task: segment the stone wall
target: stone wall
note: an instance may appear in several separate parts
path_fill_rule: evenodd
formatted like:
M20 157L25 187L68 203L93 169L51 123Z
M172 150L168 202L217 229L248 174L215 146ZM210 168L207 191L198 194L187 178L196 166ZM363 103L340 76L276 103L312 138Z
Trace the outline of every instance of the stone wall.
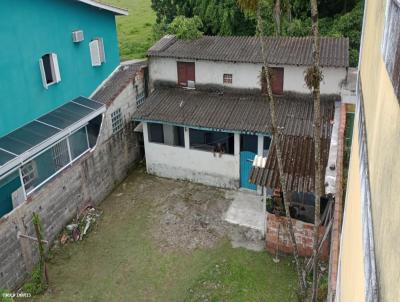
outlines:
M110 194L116 185L124 179L131 168L139 158L140 149L136 135L133 130L133 125L127 117L131 114L126 112L137 108L126 109L131 103L136 101L130 92L132 88L130 84L114 101L113 104L119 104L124 112L125 124L124 129L113 135L110 129L111 125L109 116L115 109L115 105L109 106L104 116L104 121L99 136L97 146L91 151L51 180L36 192L29 196L28 200L8 214L0 219L0 288L14 289L21 284L38 259L37 244L26 239L18 239L18 232L35 237L32 221L32 213L37 212L41 218L45 239L51 242L55 239L64 226L88 203L98 204Z
M271 214L267 212L266 217L267 221L266 238L266 249L272 253L276 253L277 250L286 254L293 254L293 248L288 234L287 225L287 218L282 216L276 216L275 214ZM296 240L300 256L305 257L309 257L312 255L313 239L313 224L303 222L299 220L292 219ZM320 259L328 260L329 251L328 244L326 240L320 254ZM322 227L320 229L320 237L321 239L326 229Z

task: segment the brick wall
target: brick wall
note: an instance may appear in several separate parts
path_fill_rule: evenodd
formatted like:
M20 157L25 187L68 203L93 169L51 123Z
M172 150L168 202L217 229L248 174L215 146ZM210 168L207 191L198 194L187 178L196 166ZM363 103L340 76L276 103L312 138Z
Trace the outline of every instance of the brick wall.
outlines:
M37 247L35 243L26 240L17 238L17 231L31 236L35 236L31 220L33 212L37 212L41 218L44 232L44 238L52 242L63 228L76 214L82 208L89 202L98 204L126 177L129 170L135 163L139 156L139 148L132 124L127 121L123 130L113 135L110 129L109 116L116 106L110 106L105 113L105 121L102 127L96 148L66 169L28 198L28 200L7 215L0 219L0 288L14 289L21 284L38 259ZM135 101L130 92L124 91L113 103L119 104L126 115L130 104ZM129 85L128 89L133 89Z
M267 212L266 217L267 221L266 238L266 249L272 253L276 253L277 249L281 252L288 254L293 254L293 247L289 237L287 225L287 217L277 216ZM300 256L305 257L309 257L312 255L313 239L313 224L303 222L299 220L292 219L296 240ZM327 260L329 251L328 246L328 240L324 244L320 254L320 259ZM320 227L320 237L321 239L325 231L325 227Z

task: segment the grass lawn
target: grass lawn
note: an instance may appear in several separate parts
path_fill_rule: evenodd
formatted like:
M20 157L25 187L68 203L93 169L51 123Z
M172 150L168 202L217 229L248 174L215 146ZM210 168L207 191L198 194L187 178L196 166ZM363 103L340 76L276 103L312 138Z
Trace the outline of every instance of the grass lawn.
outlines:
M156 17L154 12L151 7L151 0L107 0L103 1L129 10L129 16L117 16L117 27L121 59L124 60L135 59L144 57L148 49L153 43L152 26L155 22Z
M201 207L200 202L191 200L191 193L210 195L212 200L217 189L153 177L137 169L125 182L118 187L102 205L103 213L100 221L86 239L78 243L70 244L56 250L49 264L50 288L44 295L36 297L34 301L261 301L293 301L293 290L296 283L296 274L290 258L281 260L278 264L273 263L271 254L246 250L242 248L233 248L228 238L221 238L210 248L195 248L189 251L184 249L162 250L154 235L155 227L163 220L158 209L167 203L196 204ZM177 200L185 194L185 200Z

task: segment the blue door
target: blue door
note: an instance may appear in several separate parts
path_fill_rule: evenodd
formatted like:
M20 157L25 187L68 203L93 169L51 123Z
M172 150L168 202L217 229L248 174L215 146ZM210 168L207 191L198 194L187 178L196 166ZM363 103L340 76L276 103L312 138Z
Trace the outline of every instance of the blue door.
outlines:
M240 186L247 189L256 190L256 187L257 188L255 184L251 184L249 181L250 174L254 158L256 154L250 151L244 151L240 152Z

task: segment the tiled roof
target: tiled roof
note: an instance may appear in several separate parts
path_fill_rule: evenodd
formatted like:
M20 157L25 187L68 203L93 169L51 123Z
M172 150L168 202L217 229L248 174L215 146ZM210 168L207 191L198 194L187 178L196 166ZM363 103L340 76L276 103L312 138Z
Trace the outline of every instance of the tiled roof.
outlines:
M208 36L204 36L198 39L192 41L180 40L173 36L166 36L157 42L148 52L148 57L168 57L182 59L191 59L221 61L248 63L262 63L261 49L260 45L259 38L255 37L236 36L232 37ZM312 46L313 44L312 37L267 37L268 59L269 64L276 65L312 65ZM321 66L328 67L349 67L349 38L321 37Z
M269 106L264 97L259 94L218 93L178 88L157 89L134 114L134 119L138 120L158 122L165 122L194 127L207 128L219 130L234 131L253 133L270 133L270 119ZM285 135L306 136L312 136L313 129L312 125L313 105L311 96L307 94L288 93L282 96L276 96L278 122L279 126L284 128ZM321 108L323 119L322 131L323 137L328 137L331 131L334 108L334 101L340 99L337 95L321 96Z
M122 64L102 86L95 93L92 97L92 99L105 104L110 104L125 88L129 83L134 84L136 74L145 66L147 65L147 61L140 61L126 64Z
M314 186L315 169L314 160L314 141L312 137L285 135L281 143L281 147L283 151L283 161L286 183L286 190L289 192L314 192ZM273 141L270 150L265 168L259 168L253 167L250 174L250 182L258 185L267 187L272 189L280 187L278 164L276 156L275 145ZM329 136L322 138L322 154L321 158L324 169L328 162L330 142L330 133Z

